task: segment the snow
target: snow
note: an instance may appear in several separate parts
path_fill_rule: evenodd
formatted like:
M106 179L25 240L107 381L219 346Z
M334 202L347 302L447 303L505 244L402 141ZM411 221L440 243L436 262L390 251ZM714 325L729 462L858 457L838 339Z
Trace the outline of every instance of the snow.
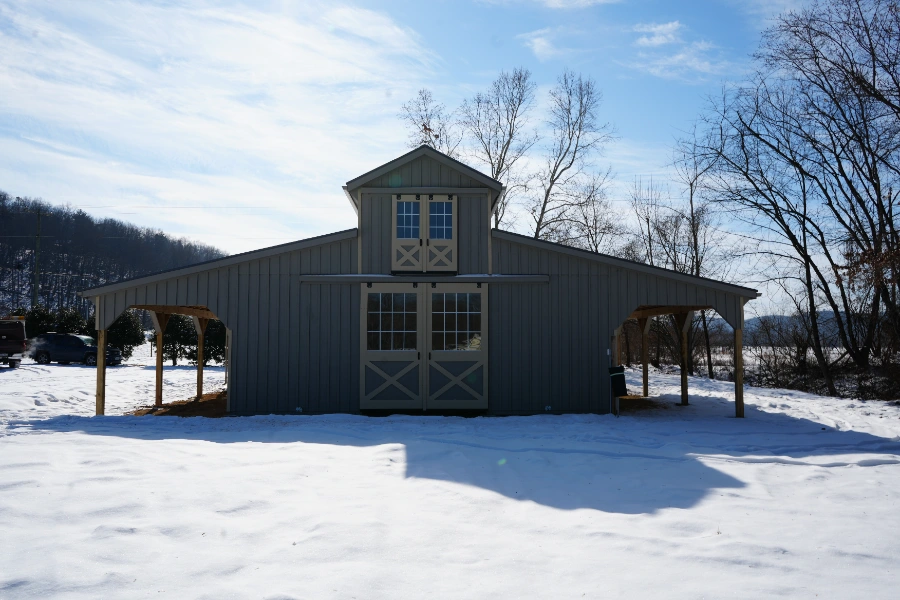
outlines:
M653 374L650 388L669 408L614 416L583 415L486 418L319 416L272 416L243 418L93 417L94 371L86 367L25 364L18 370L0 368L0 598L617 598L896 598L900 521L900 407L892 404L823 398L784 390L746 389L746 420L734 419L732 384L691 377L691 407L678 407L678 376ZM108 413L120 413L153 400L153 361L144 350L127 364L108 370ZM196 372L188 366L166 369L166 400L191 396ZM207 368L207 389L223 385L222 369ZM629 372L629 385L637 389L640 376Z

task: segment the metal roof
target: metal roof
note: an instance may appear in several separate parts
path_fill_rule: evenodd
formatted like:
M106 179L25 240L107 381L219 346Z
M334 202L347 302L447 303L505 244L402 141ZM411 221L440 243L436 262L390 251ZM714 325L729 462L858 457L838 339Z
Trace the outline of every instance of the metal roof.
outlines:
M137 277L98 287L85 290L78 293L81 297L87 297L114 292L133 286L151 283L162 280L189 275L201 271L225 267L244 262L258 259L328 243L357 237L358 231L356 228L342 231L247 252L159 272L153 274Z

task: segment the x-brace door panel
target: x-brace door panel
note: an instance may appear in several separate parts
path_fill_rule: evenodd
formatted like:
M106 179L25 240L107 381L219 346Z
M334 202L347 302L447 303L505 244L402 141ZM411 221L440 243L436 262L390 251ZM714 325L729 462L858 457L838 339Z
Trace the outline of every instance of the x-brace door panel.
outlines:
M392 230L391 267L392 271L397 272L407 271L414 272L423 272L425 263L424 259L425 251L424 241L427 227L427 206L423 206L426 202L420 199L419 195L397 195L392 196Z
M428 289L428 300L426 304L428 331L425 341L428 345L427 370L427 394L426 405L428 409L488 409L487 334L487 287L474 284L450 284L438 283Z
M415 283L399 284L374 284L370 287L363 285L361 303L361 348L360 409L421 409L423 405L424 374L422 364L422 355L424 328L421 317L422 291Z
M381 409L455 410L488 408L487 285L444 283L409 283L361 284L361 349L360 408L364 410Z

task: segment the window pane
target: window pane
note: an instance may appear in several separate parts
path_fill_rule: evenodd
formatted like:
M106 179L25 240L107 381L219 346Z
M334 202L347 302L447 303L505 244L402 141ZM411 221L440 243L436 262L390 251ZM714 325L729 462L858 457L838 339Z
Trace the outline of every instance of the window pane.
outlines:
M449 293L445 295L445 312L451 313L452 312L456 312L456 293Z
M434 293L432 296L432 312L444 312L444 294L438 293Z
M384 351L395 350L415 350L417 345L417 293L370 293L367 299L367 305L368 309L366 317L367 334L366 341L367 349Z
M481 313L481 293L473 293L468 295L470 298L468 311Z
M413 313L417 312L416 294L412 293L406 293L405 296L405 311Z
M397 230L396 235L398 239L412 239L419 238L419 202L397 202L397 220L396 224Z
M444 315L441 313L434 313L432 316L432 330L436 332L441 332L445 330Z
M481 313L473 313L468 316L469 324L469 331L480 333L481 331Z
M447 313L445 316L445 331L450 332L454 332L457 330L456 323L456 313Z
M379 333L367 333L367 350L380 350L379 339Z
M417 346L416 333L414 332L408 332L404 334L404 349L409 350L415 350Z
M432 350L444 350L444 333L432 333Z
M452 202L429 202L429 236L433 239L452 239Z

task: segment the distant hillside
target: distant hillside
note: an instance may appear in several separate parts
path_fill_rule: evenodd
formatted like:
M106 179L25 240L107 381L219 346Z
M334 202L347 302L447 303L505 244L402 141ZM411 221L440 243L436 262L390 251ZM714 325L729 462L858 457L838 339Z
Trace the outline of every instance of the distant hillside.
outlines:
M143 228L113 219L97 219L82 211L63 206L55 206L37 199L13 198L0 190L0 315L16 307L30 307L32 298L38 218L40 212L39 303L53 309L76 308L87 311L85 301L77 297L76 292L83 289L224 256L223 252L215 248L170 236L158 230Z

